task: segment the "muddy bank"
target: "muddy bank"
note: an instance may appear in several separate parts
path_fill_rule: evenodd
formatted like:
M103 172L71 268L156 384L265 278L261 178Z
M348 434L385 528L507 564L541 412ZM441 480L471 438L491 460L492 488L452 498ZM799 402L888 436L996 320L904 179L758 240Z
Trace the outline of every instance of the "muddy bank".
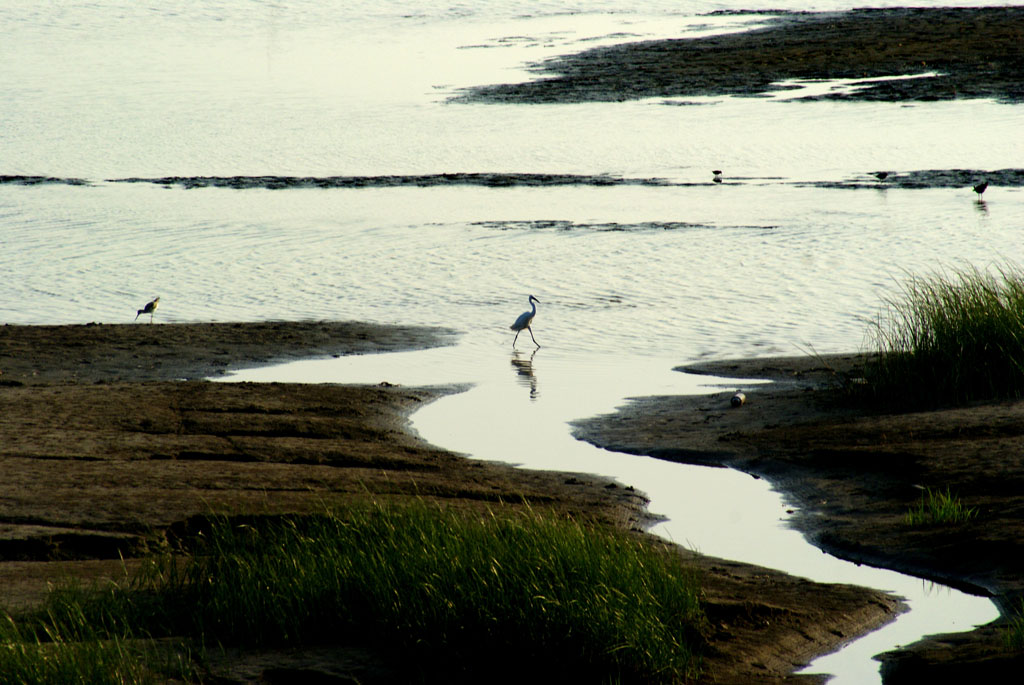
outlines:
M0 326L0 383L94 383L127 381L192 380L219 376L229 368L244 368L310 357L402 351L454 344L457 335L449 329L346 322L309 321L206 324L146 324L141 317L138 324L90 324L63 326Z
M1001 169L995 170L973 169L935 169L933 170L912 170L906 171L878 170L886 174L884 178L877 178L874 173L867 173L841 181L800 181L796 185L836 189L859 189L870 188L883 190L888 188L903 189L956 188L970 189L975 185L983 181L994 187L1024 187L1024 169Z
M412 498L471 508L532 507L640 532L649 522L645 496L631 489L588 475L518 470L501 464L474 461L430 446L408 431L408 415L418 407L458 388L229 383L190 380L232 368L304 356L407 349L451 342L448 330L317 322L273 324L163 324L0 327L0 574L6 607L19 608L38 602L50 583L69 576L85 580L119 577L139 556L161 547L193 517L219 511L233 514L309 512L362 498L395 501ZM896 599L866 588L814 583L770 570L681 551L702 573L710 629L707 683L814 682L787 675L814 657L893 618L901 608ZM235 650L211 658L222 682L255 682L286 671L302 679L344 675L366 683L396 682L387 648L345 646L256 653Z
M412 175L358 176L306 177L268 176L129 178L110 180L117 183L146 183L187 188L222 187L238 189L256 188L275 189L300 188L330 188L343 189L409 187L467 186L501 187L546 187L571 185L593 186L648 185L666 185L661 179L645 178L626 178L602 174L596 175L526 173L478 173L463 172L452 173Z
M747 402L736 409L729 404L732 391L701 397L652 397L637 399L610 415L578 422L576 436L606 448L686 463L727 466L767 479L800 508L792 523L818 546L842 558L905 572L992 597L1004 612L1018 609L1024 593L1024 460L1019 449L1024 439L1024 402L1005 402L917 413L890 414L865 412L836 401L842 381L858 376L866 358L857 355L713 362L684 368L689 372L745 379L771 379L773 383L744 387ZM1024 654L1006 652L998 628L986 627L968 634L926 640L909 650L886 655L884 661L893 682L962 682L965 668L973 681L998 681L1024 664ZM979 514L974 520L955 526L907 526L904 516L919 501L924 488L944 491L948 487Z
M674 181L657 177L626 177L599 175L502 173L452 173L414 176L332 177L247 176L134 178L93 181L74 178L7 176L0 176L0 184L32 186L46 184L94 186L100 183L125 183L148 184L186 189L219 188L238 190L264 189L277 190L314 188L327 189L350 189L463 185L500 188L515 187L600 186L694 187L718 185L712 181ZM1024 169L1009 168L991 170L975 169L885 170L886 176L880 180L874 171L867 171L844 180L810 180L791 181L779 178L728 176L721 181L721 185L780 184L838 189L887 189L968 188L984 180L994 187L1024 187ZM553 228L570 230L578 224L558 220L531 222L483 222L479 224L503 228ZM657 228L669 230L702 226L685 222L656 222L645 224L596 224L597 230L628 230L632 228Z
M862 86L808 98L856 101L930 101L989 97L1004 102L1020 102L1024 97L1024 7L860 9L841 13L784 13L776 16L767 27L747 32L701 38L637 42L595 49L555 58L532 67L539 79L524 83L471 87L455 98L454 102L559 103L725 95L756 96L787 88L782 82L797 79L868 79ZM922 74L922 78L884 80L888 77Z
M295 176L198 176L141 177L109 179L102 182L115 183L148 184L189 189L201 188L258 189L278 190L311 188L332 189L459 186L508 187L608 186L658 186L671 184L659 178L628 178L609 175L479 172L448 173L413 175L350 176L299 177ZM33 186L47 184L92 185L97 182L82 179L39 176L0 175L0 184Z

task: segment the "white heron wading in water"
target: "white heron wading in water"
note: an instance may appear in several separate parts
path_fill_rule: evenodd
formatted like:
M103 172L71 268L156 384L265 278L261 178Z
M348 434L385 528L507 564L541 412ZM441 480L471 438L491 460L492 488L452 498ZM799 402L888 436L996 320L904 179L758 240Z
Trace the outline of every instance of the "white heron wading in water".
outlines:
M540 346L535 339L531 327L532 321L536 314L536 305L540 301L535 297L530 294L529 299L532 309L521 314L509 328L517 332L513 342L514 347L520 332L524 329L528 330L535 345L539 348Z
M159 303L160 297L158 296L144 306L144 308L137 310L136 321L140 315L147 313L151 314L151 324L153 321L153 315L158 307Z

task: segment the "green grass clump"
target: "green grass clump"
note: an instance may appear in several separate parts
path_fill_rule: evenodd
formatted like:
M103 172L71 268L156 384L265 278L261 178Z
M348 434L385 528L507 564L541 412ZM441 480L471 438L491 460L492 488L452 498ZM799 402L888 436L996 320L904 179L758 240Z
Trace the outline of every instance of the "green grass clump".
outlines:
M86 625L100 641L183 635L202 645L270 647L352 641L398 649L414 674L443 674L446 680L504 680L529 678L637 682L681 682L698 676L704 623L697 578L677 555L634 536L531 513L526 515L473 515L423 507L386 507L374 505L313 517L216 519L200 535L189 559L159 558L131 586L77 594L73 601L55 595L35 631L53 645L68 641L55 638L66 625ZM0 681L6 682L7 660L0 649Z
M1013 651L1024 651L1024 599L1021 599L1015 612L1009 619L1008 623L1003 632L1004 642L1008 650Z
M112 606L98 594L70 587L56 590L44 610L16 619L7 614L0 618L0 682L24 685L66 684L71 685L110 685L164 683L170 679L189 680L194 673L186 649L184 654L176 646L135 639L106 630L100 621L86 612L97 606Z
M114 638L100 639L84 621L77 624L48 624L38 636L31 628L25 629L7 615L0 623L0 682L28 685L33 684L67 683L71 684L142 683L148 680L137 657L127 655L125 642Z
M1000 398L1024 398L1024 273L1016 269L999 270L997 276L974 269L964 269L949 277L913 278L905 284L902 299L888 301L887 312L874 323L873 332L879 355L866 369L867 386L875 399L908 406L937 406Z
M955 524L964 523L977 516L977 508L965 507L959 497L953 495L947 486L946 491L934 491L929 488L925 489L918 504L909 510L905 517L908 524L914 526L934 524Z

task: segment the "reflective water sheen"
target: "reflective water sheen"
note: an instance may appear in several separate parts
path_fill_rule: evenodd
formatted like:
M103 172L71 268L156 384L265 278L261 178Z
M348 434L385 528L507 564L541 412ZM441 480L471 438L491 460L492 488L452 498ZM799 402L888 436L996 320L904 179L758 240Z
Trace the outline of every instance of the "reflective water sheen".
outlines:
M993 185L979 203L969 187L908 190L877 184L858 190L817 187L807 182L868 180L870 171L1016 168L1024 157L1021 108L979 100L906 105L790 102L794 90L773 98L700 98L553 106L475 105L449 102L463 87L531 78L527 65L558 54L622 41L699 35L760 25L769 15L706 14L750 6L746 1L563 0L442 3L423 0L155 3L71 0L57 4L7 3L0 6L0 175L49 176L60 182L31 185L0 183L0 323L130 322L145 301L161 296L157 322L324 318L448 326L466 332L458 347L409 355L333 361L323 378L421 383L471 382L474 390L436 403L416 416L417 428L433 442L483 458L607 473L652 494L652 510L672 517L662 533L715 554L733 555L823 579L843 579L844 571L786 529L779 497L754 479L603 453L572 441L565 422L613 408L630 395L694 391L701 383L669 369L696 359L858 350L863 344L867 321L908 273L1021 261L1024 190ZM492 173L499 183L278 189L286 176L411 176ZM907 626L936 607L949 630L991 618L994 608L943 590L912 601L914 610L895 625ZM509 326L531 293L542 301L535 328L542 351L511 355ZM264 187L236 189L152 182L166 176L269 176ZM522 173L658 180L656 185L506 183ZM706 515L700 492L744 492L734 515ZM771 1L773 9L842 10L848 1ZM744 535L763 519L779 529L762 554ZM917 597L918 581L886 576L869 582ZM854 648L878 651L881 631ZM856 84L813 84L806 88L852 88ZM914 640L910 628L886 644ZM714 528L725 519L739 524L726 532ZM725 171L723 184L710 182L715 168Z
M543 347L538 350L529 341L514 351L509 333L503 346L482 344L473 333L455 347L417 352L305 361L232 373L227 381L262 381L390 383L421 385L473 382L469 390L437 401L413 414L414 428L428 441L478 458L516 464L523 468L598 473L639 489L650 497L649 511L667 518L651 532L706 554L753 563L824 582L850 583L884 589L905 599L909 609L894 622L807 666L806 672L835 674L831 682L858 685L879 681L878 666L872 655L917 641L922 635L967 630L995 619L999 613L991 601L905 575L841 561L814 548L786 523L793 508L765 482L732 470L690 466L602 450L572 438L567 423L575 418L609 412L627 396L706 393L744 385L743 381L695 376L671 371L672 358L637 358L624 364L618 355Z

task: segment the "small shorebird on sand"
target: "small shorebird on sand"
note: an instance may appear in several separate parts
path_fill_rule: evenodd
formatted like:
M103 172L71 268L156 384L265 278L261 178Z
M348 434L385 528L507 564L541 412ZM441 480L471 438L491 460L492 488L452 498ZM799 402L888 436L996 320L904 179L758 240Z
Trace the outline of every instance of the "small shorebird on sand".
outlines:
M151 317L151 324L153 321L153 315L157 309L159 305L160 296L158 296L144 306L144 308L137 310L136 321L141 314L149 313Z
M536 305L540 301L531 294L528 301L532 306L532 310L522 313L509 328L516 331L516 335L513 342L514 347L520 332L524 329L528 330L535 345L539 348L540 346L533 335L531 326L532 321L536 314Z
M985 191L989 185L988 181L984 181L973 186L973 191L980 197Z

